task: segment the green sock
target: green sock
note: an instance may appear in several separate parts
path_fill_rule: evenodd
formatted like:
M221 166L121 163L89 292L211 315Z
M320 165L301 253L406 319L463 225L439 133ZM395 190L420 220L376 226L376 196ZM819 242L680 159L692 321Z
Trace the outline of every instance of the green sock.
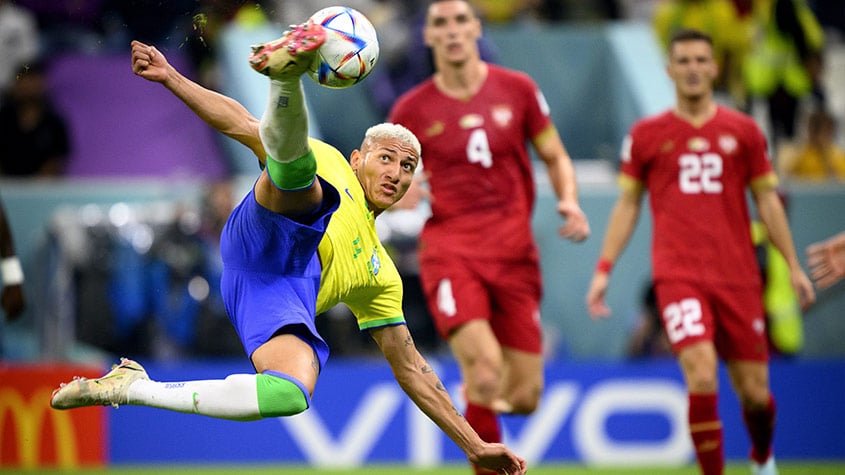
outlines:
M309 150L305 155L289 162L281 162L277 161L268 155L266 162L267 171L274 185L281 190L290 191L298 191L306 189L312 185L315 179L317 166L315 157L313 151Z
M298 381L290 376L273 371L267 371L256 376L256 382L259 411L264 418L295 415L304 411L311 405L306 391Z

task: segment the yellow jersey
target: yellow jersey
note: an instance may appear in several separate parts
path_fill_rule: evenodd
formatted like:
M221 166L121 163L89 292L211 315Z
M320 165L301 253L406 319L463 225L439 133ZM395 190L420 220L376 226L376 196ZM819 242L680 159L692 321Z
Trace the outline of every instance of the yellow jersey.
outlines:
M363 189L345 157L336 148L310 137L309 142L317 161L317 174L336 188L340 196L340 205L332 216L318 250L322 270L316 310L318 314L327 311L338 303L344 303L353 313L361 330L388 325L405 323L402 308L403 289L399 273L377 235L374 214L368 207Z

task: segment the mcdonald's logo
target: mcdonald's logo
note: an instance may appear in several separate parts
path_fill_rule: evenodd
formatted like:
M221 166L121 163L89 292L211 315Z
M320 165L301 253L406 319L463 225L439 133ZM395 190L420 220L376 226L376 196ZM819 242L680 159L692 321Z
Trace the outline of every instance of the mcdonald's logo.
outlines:
M69 380L73 374L83 374L96 377L99 369L52 365L28 365L12 366L0 364L0 468L60 468L64 469L104 465L106 450L106 428L103 407L87 408L70 411L59 411L51 409L49 402L52 391L60 381Z

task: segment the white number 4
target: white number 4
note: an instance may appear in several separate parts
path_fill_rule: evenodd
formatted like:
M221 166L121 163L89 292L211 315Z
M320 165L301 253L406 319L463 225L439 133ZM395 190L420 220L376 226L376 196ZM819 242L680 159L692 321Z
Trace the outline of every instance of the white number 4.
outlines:
M674 344L688 337L702 335L705 330L704 326L701 321L702 317L702 310L699 300L692 298L688 298L676 303L669 304L663 312L663 317L669 341Z
M486 133L484 129L479 128L472 131L468 141L466 150L468 161L471 163L478 163L484 168L490 168L492 165L492 155Z
M680 188L683 193L691 194L706 193L722 193L723 186L720 181L723 171L723 163L720 155L713 153L706 153L701 155L693 154L684 154L679 157L679 164L680 168L679 183Z

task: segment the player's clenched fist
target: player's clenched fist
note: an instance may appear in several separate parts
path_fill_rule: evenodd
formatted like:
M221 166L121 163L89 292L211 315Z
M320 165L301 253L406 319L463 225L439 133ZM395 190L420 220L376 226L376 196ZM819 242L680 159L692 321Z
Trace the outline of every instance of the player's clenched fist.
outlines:
M132 53L131 57L132 61L132 69L135 74L145 79L156 82L162 82L166 80L168 76L168 63L164 55L153 46L145 44L137 40L131 42Z

